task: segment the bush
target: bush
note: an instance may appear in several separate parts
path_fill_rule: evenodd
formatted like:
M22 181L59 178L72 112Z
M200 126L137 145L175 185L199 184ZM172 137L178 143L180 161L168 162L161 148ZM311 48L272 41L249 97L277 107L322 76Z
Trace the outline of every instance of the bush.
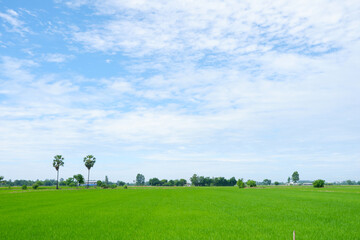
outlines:
M244 184L243 179L239 179L237 182L237 186L240 188L245 188L245 182Z
M100 187L101 187L103 183L101 182L103 181L98 180L97 182L97 186Z
M281 184L277 181L275 181L274 183L275 185L279 185Z
M313 186L316 188L320 188L324 187L325 181L326 180L317 179L319 180L317 180L313 182Z
M112 184L110 187L113 189L117 188L117 185L116 184Z
M249 180L245 183L250 187L256 187L256 182L253 180Z
M32 188L36 190L37 188L38 190L39 184L36 183L32 185Z
M123 185L125 186L122 188L127 189L128 188L127 185Z
M27 190L27 185L23 185L22 188L22 190Z
M69 187L75 187L77 185L73 182L69 184Z
M106 184L104 183L103 182L101 186L103 189L106 189L110 187Z

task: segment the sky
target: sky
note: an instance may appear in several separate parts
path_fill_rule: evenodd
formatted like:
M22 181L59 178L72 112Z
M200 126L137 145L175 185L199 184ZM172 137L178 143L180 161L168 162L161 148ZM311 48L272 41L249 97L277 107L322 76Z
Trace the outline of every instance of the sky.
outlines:
M286 181L294 171L298 171L301 179L335 181L351 179L360 181L360 0L250 1L216 0L132 1L110 0L56 0L52 1L32 0L0 0L0 174L7 179L56 179L56 171L52 166L53 156L60 154L65 158L65 165L60 170L60 177L67 178L79 173L88 174L82 159L91 153L97 160L91 172L91 179L104 179L106 174L110 181L122 180L131 183L140 172L148 179L154 177L170 179L189 178L194 174L213 177L222 176L258 180Z

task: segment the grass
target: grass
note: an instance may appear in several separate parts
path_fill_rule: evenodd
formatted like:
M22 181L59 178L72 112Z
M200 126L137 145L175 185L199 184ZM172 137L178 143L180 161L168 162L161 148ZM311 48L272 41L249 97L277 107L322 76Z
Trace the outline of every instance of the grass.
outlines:
M335 186L322 189L315 189L311 187L273 187L249 189L240 189L233 187L184 187L156 188L150 187L122 189L62 189L57 191L52 188L36 190L22 190L18 188L8 189L4 188L0 189L0 239L7 239L292 239L292 231L296 230L297 239L360 239L360 187L341 187Z

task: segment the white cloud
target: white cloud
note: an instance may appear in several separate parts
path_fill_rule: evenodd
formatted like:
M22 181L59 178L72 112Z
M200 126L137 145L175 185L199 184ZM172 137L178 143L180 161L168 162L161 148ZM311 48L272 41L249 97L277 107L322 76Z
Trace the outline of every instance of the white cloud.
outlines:
M57 53L49 53L45 55L44 54L43 58L45 61L50 62L57 63L61 63L73 58L75 57L72 55L68 55Z
M233 1L172 1L168 2L158 1L138 1L134 2L112 1L92 1L88 3L97 10L97 14L109 15L111 19L99 24L95 24L74 33L74 40L81 42L88 50L103 51L121 51L132 55L167 54L191 54L197 51L209 51L229 54L262 53L273 49L280 52L309 53L321 53L336 48L341 48L359 38L359 32L354 29L360 28L360 22L357 16L360 6L356 1L335 2L323 1L303 1L299 2L275 1L269 3L265 1L247 1L243 2ZM80 5L87 3L83 1L77 5Z
M19 14L15 11L11 9L9 9L5 12L0 12L0 18L10 26L12 28L7 28L8 31L11 31L16 32L22 35L26 32L29 32L29 30L26 26L25 28L25 23L19 19Z

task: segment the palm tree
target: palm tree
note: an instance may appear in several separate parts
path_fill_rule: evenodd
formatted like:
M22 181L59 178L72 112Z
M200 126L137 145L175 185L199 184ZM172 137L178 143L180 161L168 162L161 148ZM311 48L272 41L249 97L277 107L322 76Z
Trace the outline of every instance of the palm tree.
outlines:
M53 162L53 166L56 170L57 172L57 184L56 189L58 189L58 185L60 184L58 184L59 174L59 170L60 166L64 166L64 157L63 159L62 155L56 155L57 156L54 156Z
M89 155L85 157L84 160L85 166L87 167L88 171L88 181L87 186L89 189L89 182L90 170L94 165L96 161L96 159L93 155Z

